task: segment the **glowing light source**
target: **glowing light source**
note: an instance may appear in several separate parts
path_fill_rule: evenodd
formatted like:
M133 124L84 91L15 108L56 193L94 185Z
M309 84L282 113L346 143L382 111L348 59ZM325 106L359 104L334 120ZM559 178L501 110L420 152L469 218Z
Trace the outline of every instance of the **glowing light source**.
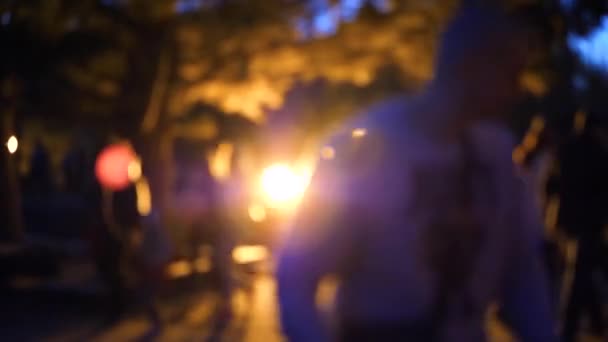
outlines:
M128 173L129 180L133 181L131 182L135 182L137 181L141 178L142 174L142 170L141 161L137 158L130 163L129 163L127 171Z
M187 260L177 260L169 264L166 270L166 274L171 278L175 279L189 276L196 272L197 273L206 273L210 271L213 267L213 266L209 257L200 257L191 262Z
M142 216L147 216L150 214L152 206L151 198L151 194L148 182L145 178L141 178L140 180L135 183L136 188L137 206L138 213Z
M299 200L303 195L308 185L308 177L302 174L296 172L286 164L274 164L265 169L262 174L261 181L261 187L270 205L276 205Z
M253 245L241 245L243 246L238 246L233 250L232 255L234 261L239 264L245 264L255 262L263 261L268 257L269 253L267 248L263 246Z
M131 182L130 172L135 176L135 168L133 163L137 160L135 153L131 147L127 144L115 144L107 147L101 152L97 158L95 168L95 174L101 185L105 188L115 191L124 190Z
M367 130L363 128L357 128L352 131L352 137L355 138L361 138L367 135Z
M13 154L17 151L18 147L18 140L15 136L11 136L8 140L6 144L7 150L8 148L9 153Z
M192 267L190 263L182 260L183 261L176 261L172 263L168 266L167 273L171 278L179 278L183 277L188 276L193 273L192 272Z
M258 222L263 222L266 218L266 210L264 206L256 203L249 206L248 211L249 216L253 222L260 223Z
M234 150L234 146L230 143L220 143L217 148L212 154L208 156L210 172L214 178L219 180L223 180L227 179L230 175L231 167L231 162Z

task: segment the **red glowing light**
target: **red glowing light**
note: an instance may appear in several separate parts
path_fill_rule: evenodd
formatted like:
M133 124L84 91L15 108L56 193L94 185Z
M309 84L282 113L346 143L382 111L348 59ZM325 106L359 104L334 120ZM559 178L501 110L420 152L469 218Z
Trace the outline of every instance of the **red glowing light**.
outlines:
M129 175L129 166L133 163L137 162L137 156L131 147L126 144L113 144L103 149L97 158L95 168L96 177L103 187L114 191L124 190L131 182Z

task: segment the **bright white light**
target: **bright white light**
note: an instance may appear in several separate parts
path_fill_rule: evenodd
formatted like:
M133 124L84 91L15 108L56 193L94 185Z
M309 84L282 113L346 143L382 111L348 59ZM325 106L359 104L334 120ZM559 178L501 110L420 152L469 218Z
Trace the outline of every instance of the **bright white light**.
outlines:
M11 136L8 140L6 144L7 150L8 148L9 153L13 154L17 151L18 147L18 140L15 136Z
M308 185L308 178L304 175L299 174L293 170L288 166L284 164L274 164L265 169L262 174L261 181L262 189L270 205L276 205L298 200L304 193Z

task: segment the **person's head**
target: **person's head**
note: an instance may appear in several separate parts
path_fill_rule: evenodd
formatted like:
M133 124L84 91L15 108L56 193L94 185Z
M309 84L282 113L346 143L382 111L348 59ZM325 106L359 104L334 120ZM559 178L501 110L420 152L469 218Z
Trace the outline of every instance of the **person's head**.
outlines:
M446 29L441 40L437 57L434 82L441 87L447 87L457 99L461 106L472 115L495 115L505 111L519 99L520 91L520 79L528 58L529 32L523 25L498 9L480 7L478 8L466 8L458 12Z

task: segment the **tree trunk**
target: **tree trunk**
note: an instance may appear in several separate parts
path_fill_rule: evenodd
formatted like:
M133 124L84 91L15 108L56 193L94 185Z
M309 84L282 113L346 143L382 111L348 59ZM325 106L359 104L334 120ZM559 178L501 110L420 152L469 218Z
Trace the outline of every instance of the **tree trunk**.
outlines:
M168 25L164 29L163 35L160 40L159 58L152 74L151 87L147 99L146 108L143 118L139 123L138 140L145 173L149 181L152 198L152 208L160 214L161 220L165 220L169 205L171 190L173 168L172 151L172 141L169 123L165 115L169 84L173 69L172 25Z
M164 103L165 86L167 82L167 62L166 52L167 38L170 33L170 23L164 22L148 26L141 26L137 28L134 46L131 47L128 58L128 69L121 87L121 94L117 100L114 113L115 133L132 141L138 154L141 158L144 172L149 182L152 198L152 208L156 210L160 209L162 193L158 187L163 178L159 168L160 141L158 133L159 120L161 116Z
M166 28L164 24L159 26L140 28L136 38L134 40L136 44L132 47L128 57L128 69L121 87L121 93L117 101L117 105L115 109L115 120L120 124L116 126L116 133L125 137L134 138L138 137L141 131L142 119L147 115L146 113L157 76L157 71L165 42Z

